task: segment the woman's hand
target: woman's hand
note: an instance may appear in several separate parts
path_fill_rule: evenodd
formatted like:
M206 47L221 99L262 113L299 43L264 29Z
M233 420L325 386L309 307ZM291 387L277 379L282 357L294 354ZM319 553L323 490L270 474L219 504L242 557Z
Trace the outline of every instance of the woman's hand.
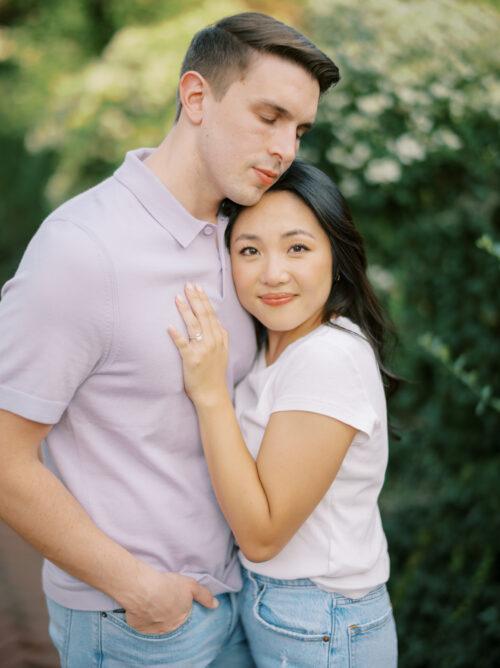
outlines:
M176 305L186 325L188 338L184 337L172 326L167 329L182 358L184 377L184 385L188 395L196 406L202 404L214 404L227 392L226 375L228 356L228 335L220 323L208 298L202 288L188 283L185 288L186 300L179 294L176 298Z

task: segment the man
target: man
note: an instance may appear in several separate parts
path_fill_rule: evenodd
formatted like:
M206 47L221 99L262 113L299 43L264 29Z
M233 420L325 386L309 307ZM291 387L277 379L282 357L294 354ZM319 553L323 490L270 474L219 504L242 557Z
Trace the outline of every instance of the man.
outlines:
M240 589L240 575L232 538L212 492L203 457L194 409L184 392L179 357L165 330L171 324L182 325L173 300L189 280L199 282L207 291L232 339L228 381L231 387L249 370L255 351L253 325L236 300L223 240L225 220L217 215L224 197L244 205L252 205L294 160L302 134L314 123L319 96L340 78L335 64L297 31L265 15L246 13L224 19L194 36L181 69L176 124L157 149L132 151L112 177L61 206L48 217L32 240L16 274L4 287L0 316L0 508L2 518L46 557L42 576L51 620L50 632L65 666L252 666L238 621L234 594ZM44 465L38 457L40 443Z

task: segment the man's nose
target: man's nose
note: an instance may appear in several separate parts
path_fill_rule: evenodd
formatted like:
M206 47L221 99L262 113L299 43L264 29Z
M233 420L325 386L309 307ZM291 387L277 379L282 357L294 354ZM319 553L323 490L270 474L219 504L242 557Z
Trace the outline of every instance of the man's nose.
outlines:
M274 136L274 140L271 148L271 152L274 156L279 157L283 169L285 169L292 163L296 156L298 149L299 143L297 136L295 127L282 127Z

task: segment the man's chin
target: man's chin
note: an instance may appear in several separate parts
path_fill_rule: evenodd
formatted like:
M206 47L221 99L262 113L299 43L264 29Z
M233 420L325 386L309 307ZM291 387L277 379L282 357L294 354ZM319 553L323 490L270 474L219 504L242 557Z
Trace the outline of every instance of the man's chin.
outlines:
M229 197L232 201L242 206L246 206L247 207L252 206L258 203L267 190L267 188L260 188L254 187L248 189L244 191L240 191L236 193Z

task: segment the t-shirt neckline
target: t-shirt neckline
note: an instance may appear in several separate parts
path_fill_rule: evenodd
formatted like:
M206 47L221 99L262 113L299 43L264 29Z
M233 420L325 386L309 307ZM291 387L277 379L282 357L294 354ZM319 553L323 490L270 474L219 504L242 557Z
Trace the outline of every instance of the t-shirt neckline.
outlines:
M268 365L266 362L265 353L265 346L262 346L258 354L257 360L256 371L262 371L272 369L283 357L289 351L294 349L299 344L328 327L328 323L321 323L311 331L289 344L275 361ZM330 320L329 322L339 324L346 329L356 332L359 329L357 325L348 318L344 316L338 316L335 318Z

